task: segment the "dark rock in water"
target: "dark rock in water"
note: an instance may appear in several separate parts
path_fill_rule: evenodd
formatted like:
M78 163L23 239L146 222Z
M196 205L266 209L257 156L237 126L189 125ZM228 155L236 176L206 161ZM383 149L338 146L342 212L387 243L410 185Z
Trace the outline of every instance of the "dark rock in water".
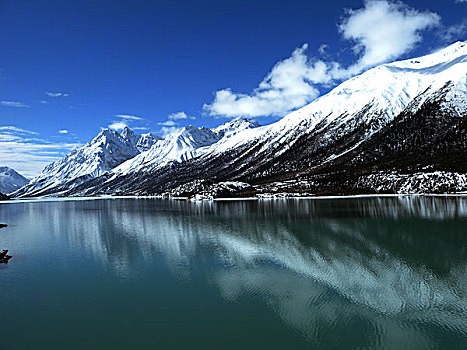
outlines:
M11 198L6 195L2 193L0 193L0 200L8 200Z
M8 251L8 250L5 249L0 251L0 263L8 263L8 262L12 257L13 256L7 255ZM7 227L7 224L0 224L0 228Z
M0 263L8 263L8 262L12 257L13 256L7 255L8 251L9 250L3 250L1 251L0 252Z
M4 263L7 264L8 262L12 257L13 256L7 255L5 257L0 259L0 263Z

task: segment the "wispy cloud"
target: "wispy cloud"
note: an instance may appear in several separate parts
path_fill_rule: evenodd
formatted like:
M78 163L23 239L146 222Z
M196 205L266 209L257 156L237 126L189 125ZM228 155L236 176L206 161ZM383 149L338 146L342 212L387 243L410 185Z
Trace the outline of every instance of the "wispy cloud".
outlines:
M327 44L323 44L321 45L320 45L318 49L318 53L321 55L326 55L326 52L329 46Z
M30 106L19 101L0 101L0 105L3 106L7 107L24 108L30 108Z
M179 124L177 123L172 120L168 120L163 122L158 123L158 125L167 126L174 126Z
M0 133L5 134L21 134L38 135L38 133L24 129L13 126L0 126Z
M174 133L181 130L182 129L181 127L171 126L167 127L165 126L160 129L160 133L162 136L163 137L167 136L169 134Z
M169 120L180 120L187 119L193 120L197 119L193 116L187 115L185 112L181 111L182 112L178 112L170 114L168 117Z
M135 131L148 131L151 129L148 127L132 127L132 130Z
M162 126L159 131L158 133L162 135L164 137L169 134L178 131L183 127L179 126L182 121L195 120L196 118L182 111L174 113L173 113L169 115L168 116L166 121L160 122L159 121L158 125Z
M128 126L126 123L122 122L115 121L117 122L112 122L112 123L108 125L108 128L116 131L120 131L124 129L124 128Z
M0 157L2 164L14 168L26 177L33 177L39 174L45 166L58 159L79 146L79 143L69 142L56 143L38 137L37 132L24 129L13 126L0 126Z
M130 114L116 114L115 116L114 114L114 119L108 126L108 128L113 130L120 131L125 127L130 127L134 130L143 129L143 130L147 130L147 126L138 125L147 120L142 117Z
M69 93L59 92L45 92L46 95L50 97L68 97L69 95Z
M69 131L65 129L62 129L57 132L60 134L68 134L69 132Z
M144 118L138 116L125 114L118 114L114 116L116 117L124 120L139 121L144 120Z
M381 0L366 0L362 8L355 10L346 10L345 15L338 27L339 32L343 38L349 42L356 57L356 63L349 66L344 66L339 62L321 60L307 54L308 44L294 50L291 56L277 63L268 74L250 94L233 92L230 88L220 90L216 92L212 103L202 106L207 115L216 116L234 117L240 115L254 117L265 116L282 116L310 102L320 95L319 86L327 86L360 73L364 70L381 63L393 60L413 50L422 39L422 32L436 27L440 25L440 16L436 13L425 11L418 11L399 1ZM327 46L323 44L318 50L321 55L325 54Z
M461 22L453 25L442 27L437 33L440 38L446 43L450 43L456 40L459 40L459 38L463 38L467 32L467 19L465 19ZM467 2L467 0L463 2Z

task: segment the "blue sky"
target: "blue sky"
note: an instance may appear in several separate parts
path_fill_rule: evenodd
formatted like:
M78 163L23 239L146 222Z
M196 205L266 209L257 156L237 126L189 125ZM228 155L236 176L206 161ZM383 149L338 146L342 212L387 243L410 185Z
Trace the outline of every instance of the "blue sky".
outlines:
M425 54L458 40L464 40L467 29L467 0L411 1L370 0L366 1L272 1L201 1L124 1L0 0L0 165L11 166L27 176L37 175L45 165L91 139L102 127L120 128L126 124L140 132L152 132L161 135L188 124L214 126L240 114L253 117L263 124L269 123L306 104L347 78L380 63Z

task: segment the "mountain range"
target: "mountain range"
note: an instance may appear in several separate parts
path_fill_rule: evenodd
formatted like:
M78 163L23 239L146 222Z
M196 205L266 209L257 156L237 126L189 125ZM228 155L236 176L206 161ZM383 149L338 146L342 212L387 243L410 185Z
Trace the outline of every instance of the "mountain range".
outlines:
M127 128L120 133L110 130L103 130L90 142L63 158L47 166L39 176L13 194L17 197L52 195L57 196L123 195L224 196L267 196L277 194L306 195L380 193L446 193L467 191L467 43L457 42L435 53L421 57L378 66L344 82L325 95L271 125L261 126L246 118L237 118L213 129L189 126L160 140L150 134L137 135Z

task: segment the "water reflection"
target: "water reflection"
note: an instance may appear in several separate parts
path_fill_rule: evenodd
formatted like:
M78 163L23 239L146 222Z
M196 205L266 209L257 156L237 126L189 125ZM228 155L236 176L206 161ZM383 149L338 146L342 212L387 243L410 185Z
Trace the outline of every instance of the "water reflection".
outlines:
M259 202L192 202L148 200L109 200L36 204L21 207L27 220L51 223L54 236L63 237L63 227L68 227L64 237L71 247L84 251L121 276L129 276L136 273L132 267L136 260L143 259L148 263L160 256L176 278L191 279L193 270L203 264L208 280L215 285L226 300L237 302L245 295L256 295L274 310L284 323L316 344L329 343L336 337L346 337L345 328L363 332L361 337L347 337L361 341L355 345L376 348L403 348L410 341L411 349L426 349L434 345L426 329L436 327L459 338L467 336L467 236L464 231L467 215L467 198L400 197L386 198L324 200L275 200ZM366 335L368 329L372 329L373 336Z

